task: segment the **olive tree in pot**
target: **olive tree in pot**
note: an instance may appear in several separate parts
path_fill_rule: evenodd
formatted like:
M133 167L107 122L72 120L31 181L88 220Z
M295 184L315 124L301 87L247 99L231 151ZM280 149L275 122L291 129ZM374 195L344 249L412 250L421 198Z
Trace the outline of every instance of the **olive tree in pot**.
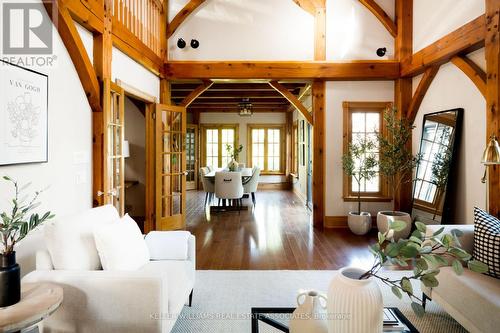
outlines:
M379 145L379 151L380 155L379 162L379 170L381 174L387 178L391 190L393 206L392 211L382 211L377 213L377 226L380 232L384 233L388 230L390 222L398 221L402 221L407 225L402 230L394 232L393 239L405 238L410 234L412 221L410 216L407 212L397 211L395 207L397 194L402 185L411 182L413 170L421 160L419 155L414 156L407 147L411 139L411 133L414 128L407 119L397 117L397 112L395 108L386 110L384 114L384 119L387 133L377 133L377 138Z
M357 183L357 198L358 208L356 212L351 211L348 215L348 226L353 233L359 235L365 235L371 228L372 223L370 212L361 212L361 188L362 182L371 180L376 174L377 160L374 151L376 147L374 142L367 139L360 139L353 143L349 144L347 152L342 157L342 162L344 173Z
M40 215L36 213L30 213L40 205L38 199L42 191L36 191L34 195L23 194L30 185L29 183L25 185L21 186L9 177L5 176L2 178L13 185L15 193L12 203L12 210L0 213L0 228L2 248L0 254L0 307L8 306L17 303L20 299L20 268L16 261L15 245L27 236L29 232L40 226L44 222L54 217L50 211Z

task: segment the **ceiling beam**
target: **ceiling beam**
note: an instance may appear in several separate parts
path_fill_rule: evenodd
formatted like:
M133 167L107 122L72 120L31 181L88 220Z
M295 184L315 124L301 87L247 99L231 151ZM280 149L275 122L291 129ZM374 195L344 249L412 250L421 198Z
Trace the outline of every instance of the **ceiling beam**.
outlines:
M314 4L309 0L294 0L292 1L304 10L314 16L315 14L316 9Z
M457 55L474 51L481 48L485 45L485 28L486 24L485 15L482 15L464 25L433 43L414 54L410 57L402 61L401 66L401 75L404 77L415 76L424 72L427 67L444 64L449 61L453 57Z
M291 103L304 117L310 124L313 124L313 118L309 111L307 109L298 98L287 90L286 88L276 81L270 81L269 84L271 86Z
M452 63L468 76L470 80L474 83L483 96L486 97L486 73L475 63L470 59L465 56L456 56L451 59Z
M373 0L359 0L368 10L374 14L377 19L381 22L391 35L391 36L396 37L397 35L397 27L393 20L389 17L385 11Z
M209 99L210 98L261 98L263 99L268 98L278 98L282 96L275 91L213 91L209 90L202 93L199 98ZM177 94L171 98L183 98L187 95L183 93L181 94Z
M213 85L213 81L209 80L204 80L202 84L200 85L195 89L187 96L186 96L180 104L180 106L188 107L192 102Z
M440 66L434 66L432 67L428 67L425 71L423 76L417 87L414 95L411 101L409 108L407 112L407 117L411 124L415 119L421 104L426 93L434 78L437 74Z
M210 87L210 91L231 91L239 90L266 91L275 91L267 82L263 83L215 83ZM177 83L172 83L172 92L183 91L191 91L200 85L191 83L187 84ZM301 89L306 83L304 82L302 83L281 83L290 90Z
M170 61L165 64L165 69L164 74L167 79L198 79L202 78L225 79L249 79L256 78L276 80L297 79L305 80L310 79L341 80L393 80L399 77L399 62L391 60L370 60L372 61L358 60L360 61L340 62L316 61L281 61L277 62L269 61Z
M171 22L167 25L167 29L166 33L167 35L167 39L169 39L190 14L194 12L199 6L205 2L205 0L190 0L176 15Z

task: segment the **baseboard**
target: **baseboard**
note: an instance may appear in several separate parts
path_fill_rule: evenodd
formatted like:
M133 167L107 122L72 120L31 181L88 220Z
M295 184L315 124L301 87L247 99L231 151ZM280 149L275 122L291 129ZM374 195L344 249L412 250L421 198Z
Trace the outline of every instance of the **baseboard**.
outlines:
M291 188L291 183L287 182L275 183L265 183L259 182L258 186L258 190L290 190Z
M325 216L324 223L324 227L326 228L339 229L348 228L347 220L347 216ZM376 216L372 216L372 228L376 228Z

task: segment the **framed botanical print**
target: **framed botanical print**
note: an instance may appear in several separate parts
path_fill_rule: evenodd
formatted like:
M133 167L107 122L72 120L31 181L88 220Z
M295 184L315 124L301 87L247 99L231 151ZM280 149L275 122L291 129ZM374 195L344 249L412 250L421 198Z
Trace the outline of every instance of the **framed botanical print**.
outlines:
M0 165L7 165L29 163L40 163L48 161L48 76L44 74L0 60Z

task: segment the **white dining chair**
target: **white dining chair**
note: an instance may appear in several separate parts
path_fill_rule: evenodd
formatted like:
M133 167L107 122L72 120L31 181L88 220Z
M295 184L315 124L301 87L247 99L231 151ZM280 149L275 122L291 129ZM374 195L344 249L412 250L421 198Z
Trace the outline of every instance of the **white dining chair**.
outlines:
M244 163L238 163L238 167L240 170L246 167L246 164Z
M210 173L211 172L212 172L216 169L212 166L208 166L206 167Z
M201 167L200 170L200 175L203 189L206 193L204 206L206 206L207 202L211 202L213 198L215 191L215 186L214 182L204 176L209 173L209 169L206 167Z
M257 190L259 180L260 172L260 168L256 167L254 167L252 171L252 176L248 179L247 179L243 185L245 195L246 194L247 194L251 195L253 204L255 207L256 203L256 200L255 193Z
M221 200L230 200L236 203L240 210L241 204L241 199L243 196L243 192L242 176L241 172L231 172L224 171L220 172L215 172L215 196Z

